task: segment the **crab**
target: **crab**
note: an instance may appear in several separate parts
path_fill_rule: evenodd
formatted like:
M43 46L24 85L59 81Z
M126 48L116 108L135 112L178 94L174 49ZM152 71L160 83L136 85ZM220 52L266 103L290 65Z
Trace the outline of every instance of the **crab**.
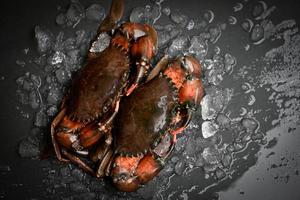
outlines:
M117 115L112 129L114 144L111 159L111 165L108 165L111 177L115 186L120 190L130 192L137 190L140 185L146 183L158 174L172 151L176 142L176 135L182 132L188 125L192 117L194 111L198 106L204 94L201 78L201 67L198 61L194 58L190 56L179 57L169 63L167 55L161 59L161 60L149 75L146 83L135 89L130 96L122 99L121 106Z
M157 50L157 34L154 28L146 24L142 24L125 22L118 27L116 22L121 19L124 8L123 0L113 0L110 12L98 29L97 41L102 33L111 34L111 40L109 46L102 51L95 51L91 48L87 57L87 63L75 76L68 91L64 97L60 111L51 124L51 136L56 156L61 161L72 162L80 167L88 173L97 177L111 177L114 185L120 190L130 192L137 190L139 186L153 179L163 167L166 160L171 154L177 139L177 134L183 132L190 122L194 111L198 106L204 94L201 79L201 67L198 61L191 56L187 55L171 59L165 54L153 69L150 63Z
M51 124L51 137L56 156L59 161L68 162L70 161L78 165L87 172L94 175L95 171L87 164L84 157L90 157L105 162L106 153L110 147L112 142L111 127L113 120L118 112L120 99L125 93L129 94L139 85L150 70L150 61L154 56L157 46L157 35L155 29L148 25L132 23L125 23L117 28L117 23L122 17L124 8L124 4L123 0L113 0L109 14L103 21L98 29L95 41L99 38L100 34L111 34L111 40L109 46L101 52L90 49L87 56L87 61L85 65L75 76L72 81L71 85L63 99L60 111ZM99 154L92 153L100 142L103 148L103 152L95 151ZM104 175L104 170L101 174L97 169L97 176L100 177ZM102 166L100 161L99 166Z

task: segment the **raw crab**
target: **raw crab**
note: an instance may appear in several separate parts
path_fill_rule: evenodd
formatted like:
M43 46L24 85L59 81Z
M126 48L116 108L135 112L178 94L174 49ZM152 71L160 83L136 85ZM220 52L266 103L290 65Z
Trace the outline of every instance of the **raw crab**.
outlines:
M165 56L156 67L158 68L165 68L162 73L155 77L139 87L129 96L122 99L121 106L119 111L116 117L112 131L114 144L113 150L111 176L116 187L121 190L126 191L135 191L139 185L147 182L153 178L160 170L163 166L166 159L170 154L176 141L176 135L184 130L187 126L192 116L192 112L200 102L204 94L201 79L201 68L197 60L189 56L186 56L175 59L165 67L168 62Z
M166 55L158 62L154 69L151 68L150 61L155 55L157 46L157 33L150 25L133 23L125 23L116 29L116 23L122 16L124 7L123 0L113 0L111 10L98 29L98 35L105 33L112 33L110 44L106 49L100 52L90 50L88 56L86 65L76 75L69 90L65 96L62 105L61 110L54 120L51 126L51 136L57 158L61 161L70 161L78 165L87 172L98 177L108 176L112 177L114 185L119 189L127 192L134 191L142 184L152 179L162 168L166 159L171 153L176 141L176 135L184 130L188 125L194 111L204 95L201 79L201 67L197 60L189 55L170 60ZM96 164L95 170L89 163Z
M148 72L150 66L148 61L153 57L157 44L157 37L156 32L151 26L131 23L125 23L116 29L116 23L122 16L124 8L123 0L113 0L109 15L103 21L98 30L98 35L113 32L109 46L104 50L100 52L95 51L91 48L89 52L86 65L76 74L68 91L63 100L60 112L53 121L51 127L51 136L57 158L61 161L71 161L79 165L87 172L94 174L94 171L77 155L89 155L94 145L98 143L104 136L105 140L105 150L110 146L112 138L110 130L112 121L118 111L120 98L127 90L131 91L140 83L142 79ZM132 78L134 79L131 88L128 87ZM131 71L138 71L132 74ZM132 68L131 63L135 63ZM102 177L102 174L97 175Z

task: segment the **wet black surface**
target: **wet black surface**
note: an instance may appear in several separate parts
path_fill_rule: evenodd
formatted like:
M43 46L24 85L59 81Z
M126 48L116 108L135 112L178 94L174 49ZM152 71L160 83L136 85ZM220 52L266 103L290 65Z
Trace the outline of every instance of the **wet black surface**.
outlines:
M290 112L286 109L279 109L280 99L269 100L273 89L276 94L281 93L276 85L270 81L265 84L261 83L260 71L265 67L270 72L279 65L280 60L273 62L262 59L268 51L283 44L283 40L268 39L259 45L251 45L260 40L258 26L256 33L248 34L241 28L242 21L247 18L254 19L253 10L258 1L240 1L245 6L240 11L235 13L233 8L239 1L194 1L164 1L162 5L171 7L171 12L178 10L190 19L197 19L204 10L212 9L215 15L213 23L228 24L215 44L209 43L207 59L214 54L214 46L218 46L222 52L232 54L236 59L237 63L232 74L224 74L224 79L220 85L222 90L234 88L234 95L226 106L225 113L235 120L239 120L241 107L245 107L260 124L259 131L264 134L264 140L251 140L246 148L233 156L233 163L226 172L226 178L220 183L212 176L207 177L201 167L191 167L191 173L184 166L189 164L187 160L182 163L172 160L169 166L176 166L169 184L164 183L169 176L165 170L159 178L137 193L130 196L119 193L108 186L102 186L103 183L82 175L70 166L63 167L60 163L56 162L53 155L50 159L45 160L22 158L18 155L19 143L28 136L34 123L36 110L20 104L16 93L17 87L15 80L26 72L40 74L44 71L37 65L29 64L28 60L36 58L38 54L34 31L36 25L45 27L56 35L61 30L71 35L75 33L72 28L63 28L55 24L55 17L67 8L69 1L32 1L8 2L2 5L0 41L1 47L0 89L1 93L1 110L0 114L1 126L0 165L0 199L57 199L61 197L72 199L81 198L72 195L81 194L86 194L85 198L89 199L98 198L139 198L143 197L147 199L184 199L188 198L215 199L281 199L285 197L289 199L299 199L300 195L298 189L300 182L298 173L299 169L299 112L286 115L292 118L285 123L286 118L278 117L280 112ZM300 4L293 0L286 1L265 1L268 7L277 6L269 18L274 24L278 24L287 19L296 19L296 28L300 22L299 12ZM187 131L188 139L193 139L202 142L201 130L201 111L193 121L200 126ZM255 104L249 105L249 93L243 94L243 90L236 86L253 80L251 84L255 89ZM55 186L61 179L68 184L67 175L60 175L63 168L67 171L71 171L73 177L71 185L65 188L60 185ZM143 6L146 1L128 0L126 4L127 17L134 6ZM294 110L299 110L299 90L293 96L284 95L284 102L295 97ZM85 8L94 3L100 3L107 12L109 8L109 2L89 1L81 2ZM179 159L183 159L182 154L190 155L187 147L178 148L174 155ZM291 83L298 82L299 64L295 71L296 79L278 83ZM79 23L76 28L95 27L94 23ZM223 141L230 140L227 136L225 131L221 132ZM217 171L213 173L221 179L223 171ZM296 55L293 59L296 67L300 56ZM235 20L228 16L234 16L238 19L236 25L230 25ZM196 154L203 155L204 144ZM158 192L156 184L167 189ZM48 135L48 129L44 126L41 131ZM22 63L16 64L17 60L27 62L23 68ZM187 33L192 35L198 31L193 29ZM166 16L157 24L164 24ZM246 44L250 44L250 49L245 51ZM249 73L244 77L240 74L245 71ZM285 84L287 90L295 90ZM276 123L271 123L278 118L280 123ZM29 54L23 52L29 47ZM100 188L93 189L92 184ZM300 43L296 43L293 47L297 47ZM107 193L106 197L100 196ZM272 88L269 92L266 88ZM247 66L243 71L243 66ZM209 142L203 140L205 144Z

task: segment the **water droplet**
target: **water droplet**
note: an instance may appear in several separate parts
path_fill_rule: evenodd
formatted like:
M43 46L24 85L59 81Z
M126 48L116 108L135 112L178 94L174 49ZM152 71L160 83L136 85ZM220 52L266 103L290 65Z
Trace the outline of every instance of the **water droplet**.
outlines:
M248 105L250 106L254 104L256 100L255 96L251 94L249 98Z
M215 16L213 12L214 11L208 10L206 10L203 14L204 19L209 23L213 23L211 22L213 21Z
M252 29L254 25L253 21L249 19L245 19L245 21L243 21L241 25L242 29L248 32L250 32Z
M236 17L232 16L229 16L228 21L228 22L230 25L234 25L238 22L237 21Z
M264 40L264 29L261 25L257 24L255 25L254 26L251 33L250 37L253 42L253 44L257 45L262 43Z
M237 3L233 8L235 13L236 12L237 12L243 9L243 4L241 3Z
M243 120L242 118L242 123L243 127L244 127L248 130L252 132L256 130L258 126L258 122L255 120L251 118L244 118Z

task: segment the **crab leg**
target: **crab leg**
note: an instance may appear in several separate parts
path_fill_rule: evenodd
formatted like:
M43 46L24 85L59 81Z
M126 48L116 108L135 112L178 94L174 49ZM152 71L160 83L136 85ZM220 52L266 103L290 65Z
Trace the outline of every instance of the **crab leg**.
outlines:
M113 151L112 150L108 150L107 152L100 163L100 164L97 170L96 175L98 177L102 177L107 174L107 171L109 170L106 170L108 166L111 166L112 159L113 155Z
M65 149L60 150L63 152L61 153L65 155L63 156L65 156L71 161L76 164L81 168L88 173L92 175L96 174L95 173L91 168L78 157L73 155L73 154L68 153Z
M192 115L192 111L188 109L186 109L188 113L187 115L183 115L181 112L180 114L184 124L180 127L172 131L171 132L172 136L173 134L173 143L176 143L177 139L177 134L179 134L183 132L189 124L190 120L191 122Z
M57 157L59 161L68 162L70 161L66 159L64 159L61 155L61 153L57 142L54 133L55 135L55 129L56 127L63 118L64 117L66 112L66 108L63 108L55 118L52 123L51 126L51 137L55 152Z

